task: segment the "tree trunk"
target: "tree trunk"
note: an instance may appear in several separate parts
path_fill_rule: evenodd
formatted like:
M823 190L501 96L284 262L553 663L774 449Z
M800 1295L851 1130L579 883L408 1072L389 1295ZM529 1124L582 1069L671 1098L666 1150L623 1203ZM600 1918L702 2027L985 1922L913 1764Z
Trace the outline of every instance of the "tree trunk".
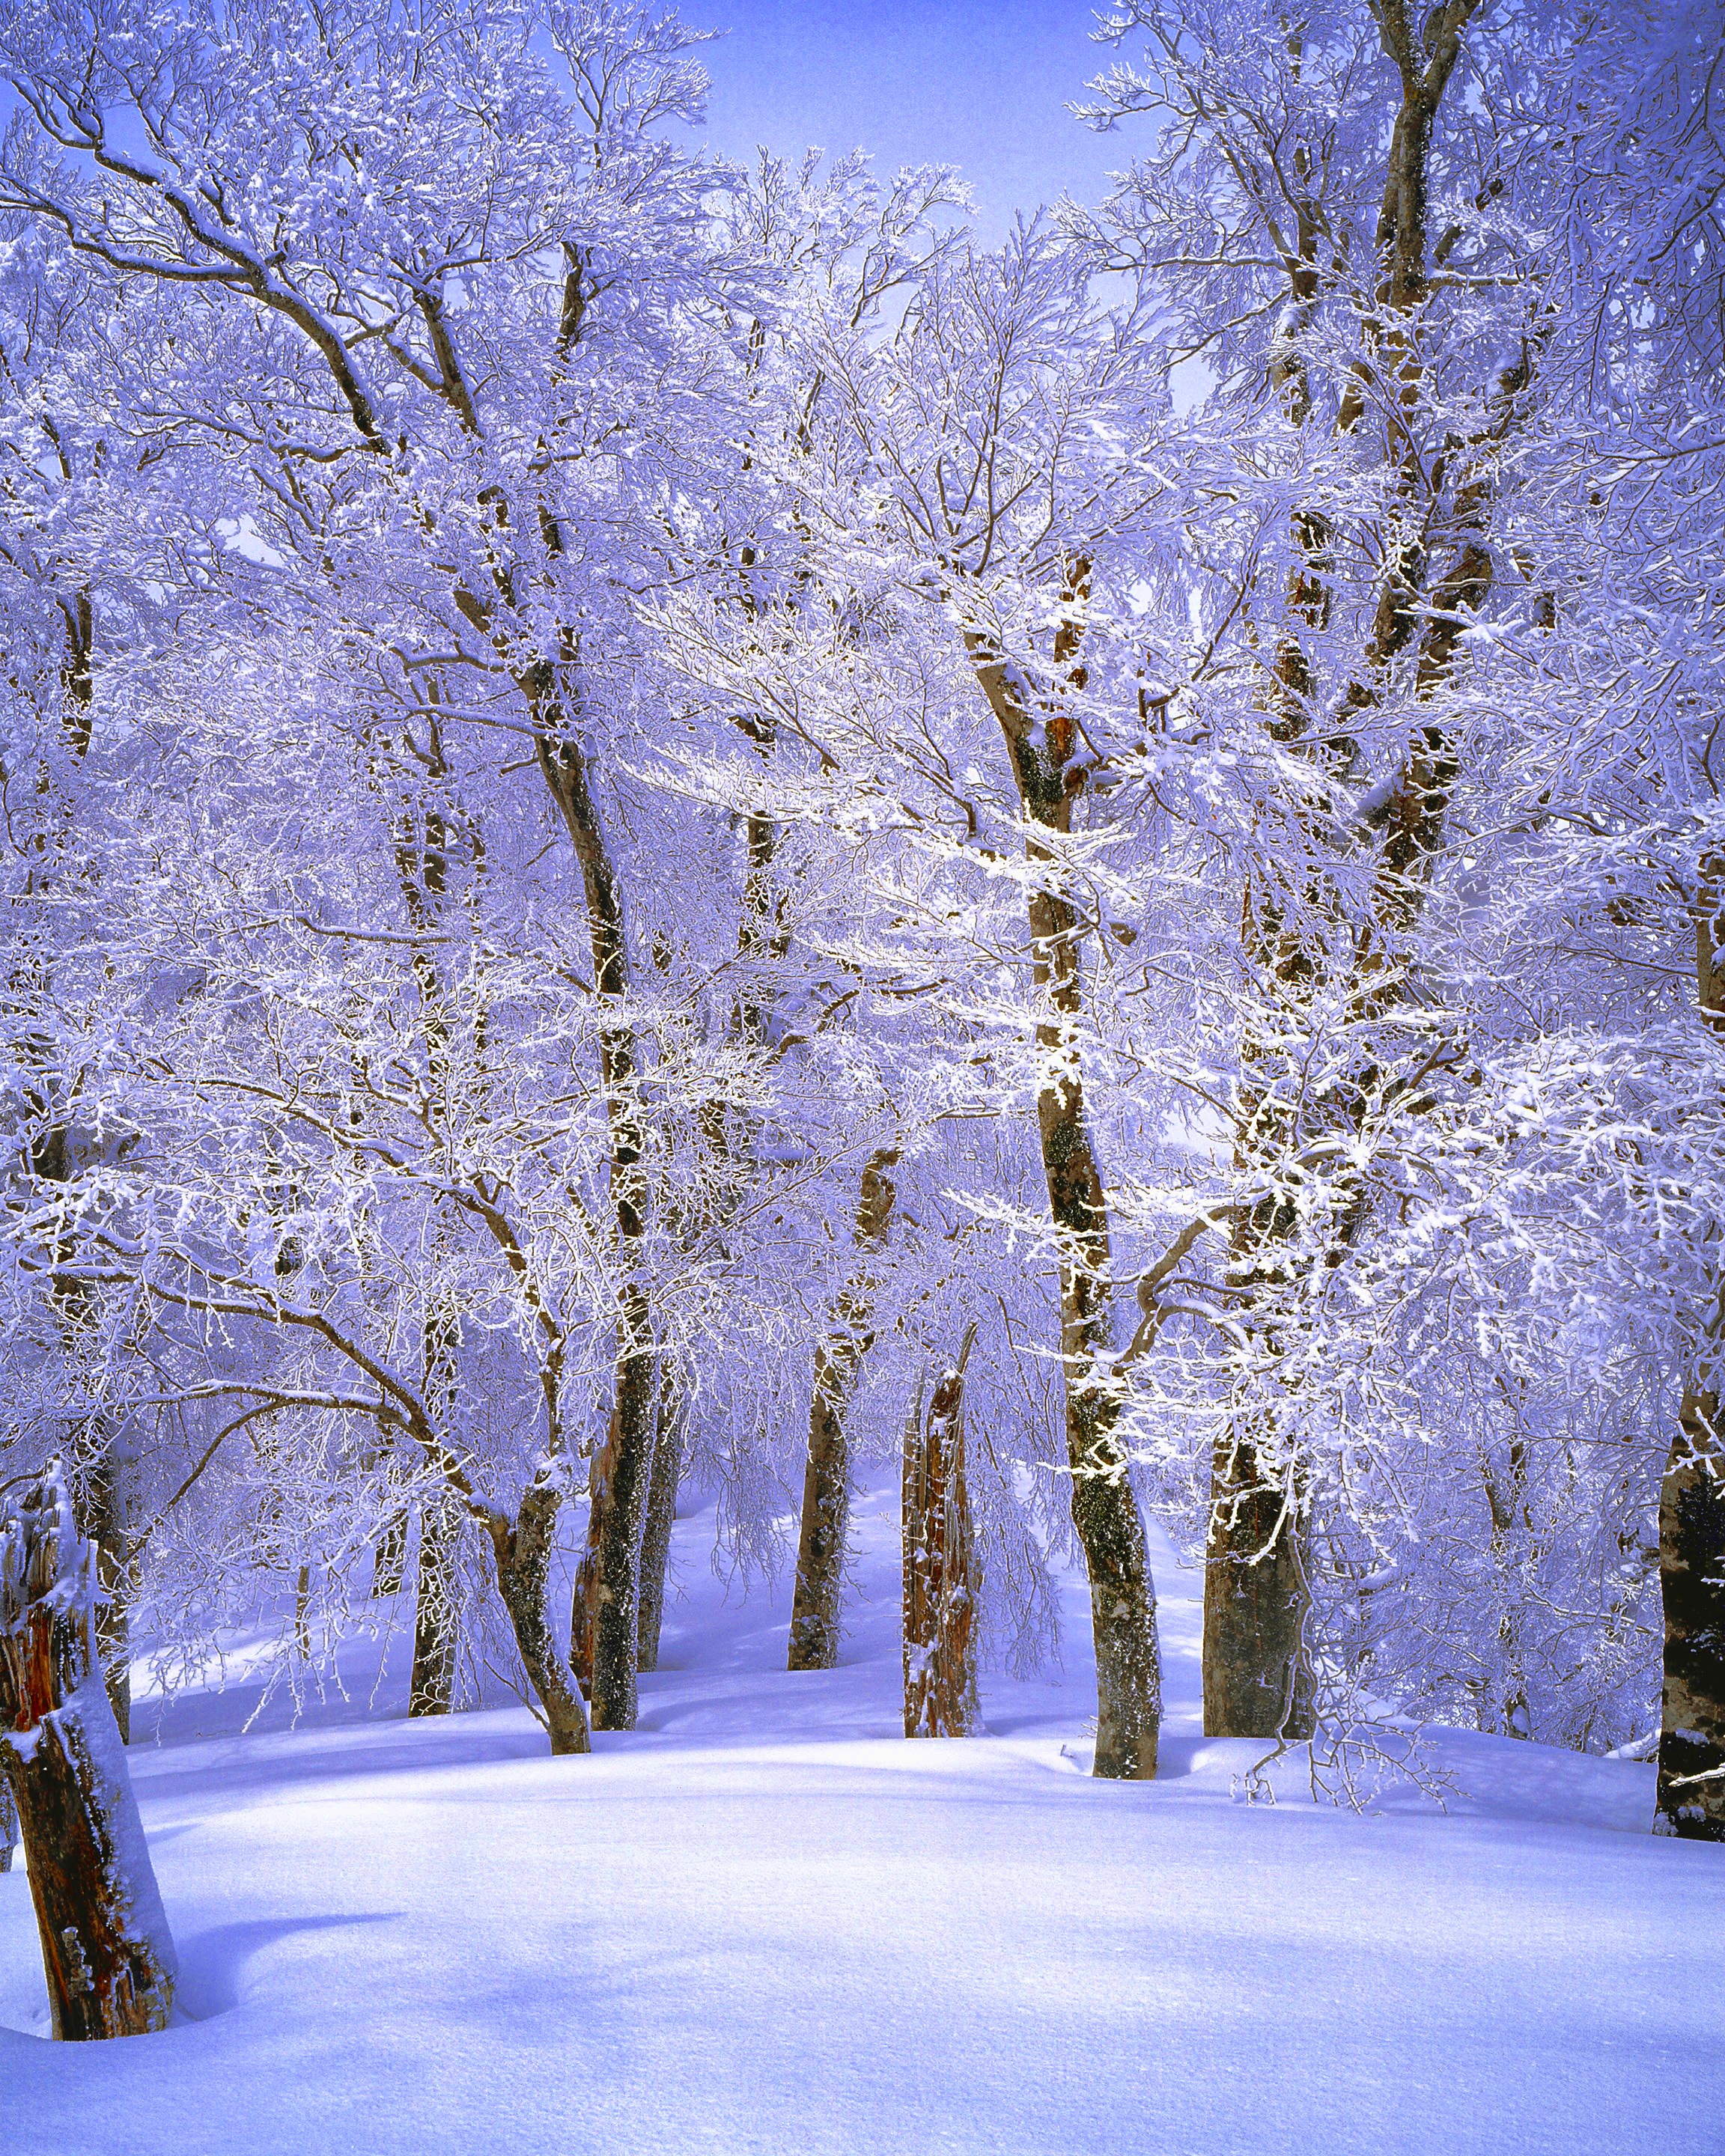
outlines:
M410 1718L444 1714L451 1710L455 1676L457 1604L454 1554L460 1520L454 1506L444 1496L428 1496L420 1503L413 1663L410 1680L408 1712ZM425 1404L446 1446L452 1440L459 1377L459 1312L444 1298L434 1298L423 1319L423 1360Z
M1655 1831L1688 1839L1725 1841L1725 1435L1719 1381L1720 1336L1725 1330L1725 1291L1717 1296L1697 1369L1684 1389L1677 1430L1661 1488L1659 1513L1660 1571L1664 1618L1663 1686ZM1716 1035L1725 1032L1725 858L1710 857L1703 860L1696 916L1697 999L1703 1025Z
M566 824L582 872L598 993L608 1014L600 1020L600 1052L610 1137L610 1193L624 1279L618 1298L616 1377L605 1471L595 1479L588 1545L592 1569L583 1593L590 1614L593 1726L619 1731L634 1727L638 1711L637 1663L638 1569L655 1441L657 1383L652 1312L639 1268L646 1224L647 1192L634 1036L615 1014L629 989L628 947L621 893L598 819L583 755L567 731L567 717L554 696L555 670L547 668L523 682L534 708L539 767Z
M416 1588L414 1645L408 1712L411 1718L449 1713L454 1695L457 1649L454 1548L460 1520L454 1507L439 1498L429 1497L421 1503Z
M116 1434L107 1435L87 1481L83 1530L96 1547L98 1577L102 1592L95 1608L95 1639L105 1681L121 1742L129 1744L131 1697L130 1622L133 1557L124 1481L124 1464Z
M588 1537L572 1596L571 1661L593 1702L593 1726L605 1730L633 1728L637 1715L641 1558L657 1442L643 1443L639 1424L654 1415L650 1357L640 1356L619 1368L619 1397L603 1445L593 1458ZM644 1364L649 1382L640 1383Z
M810 1408L810 1425L787 1667L793 1671L832 1668L837 1662L843 1570L847 1546L851 1469L846 1414L870 1336L866 1331L874 1286L865 1266L851 1275L834 1307L834 1327L816 1353ZM864 1251L878 1249L885 1240L896 1193L886 1170L898 1158L896 1147L875 1152L862 1172L853 1240Z
M95 1641L95 1552L80 1535L57 1466L33 1486L0 1529L0 1766L18 1811L41 1942L54 2036L75 2040L131 2035L163 2028L172 2005L175 1958Z
M13 1851L18 1837L18 1817L8 1781L4 1772L0 1770L0 1872L9 1871L12 1867Z
M514 1523L494 1514L490 1520L499 1586L528 1679L543 1711L553 1755L585 1753L591 1749L588 1718L573 1673L555 1644L548 1621L547 1592L552 1551L560 1500L555 1481L550 1476L531 1485Z
M1203 1613L1204 1730L1206 1737L1306 1739L1315 1729L1312 1676L1304 1635L1309 1608L1304 1510L1281 1478L1267 1478L1250 1441L1236 1435L1219 1440L1212 1473L1210 1524Z
M1081 932L1078 911L1060 886L1055 852L1032 835L1026 844L1031 860L1045 864L1048 879L1028 900L1034 985L1045 1006L1035 1031L1040 1071L1037 1121L1051 1219L1059 1235L1062 1358L1072 1516L1089 1573L1098 1691L1097 1739L1092 1773L1103 1779L1153 1779L1156 1769L1161 1700L1154 1594L1144 1530L1117 1430L1121 1392L1111 1355L1111 1257L1106 1203L1087 1123L1076 1031L1082 1014ZM979 634L966 634L976 676L1002 728L1027 819L1061 838L1070 833L1071 803L1083 784L1076 721L1059 704L1040 712L1029 708L1021 677ZM1053 654L1061 687L1081 692L1085 672L1074 664L1079 631L1069 621L1057 632ZM1069 599L1081 597L1089 571L1081 564Z
M657 1431L640 1561L637 1640L639 1671L649 1673L657 1670L666 1587L670 1545L675 1519L683 1456L686 1404L670 1354L661 1353Z
M1277 1305L1279 1290L1301 1295L1359 1229L1363 1209L1340 1192L1329 1251L1298 1250L1299 1211L1285 1188L1242 1208L1235 1221L1233 1286L1261 1364L1241 1387L1231 1425L1214 1453L1204 1627L1204 1725L1207 1735L1306 1738L1315 1727L1314 1686L1304 1638L1310 1609L1307 1489L1295 1440L1285 1441L1277 1392L1281 1327L1297 1319ZM1428 294L1427 169L1433 126L1480 0L1449 0L1417 25L1404 0L1387 0L1375 12L1384 48L1401 78L1376 234L1378 315L1364 322L1364 346L1342 398L1337 431L1353 434L1365 418L1371 382L1385 388L1386 458L1411 501L1430 484L1415 449L1414 413L1425 393L1416 316ZM1286 1034L1310 1033L1308 1013L1322 983L1276 893L1247 888L1242 939L1262 982L1266 1010L1260 1042L1243 1046L1239 1166L1249 1181L1274 1180L1322 1134L1303 1120L1304 1068L1290 1078ZM1471 470L1454 497L1452 565L1425 598L1424 547L1389 547L1367 653L1368 671L1343 700L1349 714L1377 706L1389 668L1417 644L1416 696L1425 704L1444 691L1454 669L1463 619L1482 603L1490 585L1490 551L1479 543L1491 489L1484 465ZM1357 942L1353 1015L1363 1019L1387 1007L1399 981L1384 934L1413 926L1442 836L1457 763L1446 729L1429 721L1411 738L1402 778L1386 806L1373 921ZM1353 745L1339 734L1321 745L1307 737L1317 682L1301 637L1329 626L1331 524L1322 513L1302 507L1293 520L1301 554L1287 584L1287 629L1277 645L1269 732L1312 767L1309 797L1295 803L1296 819L1320 823L1330 814L1323 759L1345 760ZM1288 301L1293 320L1309 321L1317 291L1318 226L1303 216ZM1312 413L1302 352L1289 345L1273 369L1297 426ZM1494 430L1501 438L1527 373L1521 362L1493 383ZM1327 901L1315 885L1304 897L1322 915Z
M1685 1394L1679 1430L1661 1485L1659 1516L1661 1580L1664 1616L1664 1667L1655 1831L1697 1840L1725 1841L1725 1446L1720 1443L1720 1394L1691 1387Z
M957 1360L937 1384L925 1424L920 1393L906 1428L902 1463L903 1634L904 1727L906 1737L969 1737L978 1725L976 1628L980 1581L965 1469L963 1405L963 1369L976 1328L968 1330Z

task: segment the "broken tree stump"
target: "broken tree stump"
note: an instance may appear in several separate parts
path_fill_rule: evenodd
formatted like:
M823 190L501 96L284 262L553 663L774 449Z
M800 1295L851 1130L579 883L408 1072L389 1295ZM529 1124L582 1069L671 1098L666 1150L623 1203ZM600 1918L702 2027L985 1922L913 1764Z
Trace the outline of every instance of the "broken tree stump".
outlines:
M906 1430L902 1478L904 1723L906 1737L961 1737L973 1734L978 1724L976 1627L979 1576L965 1469L963 1406L964 1368L976 1331L973 1324L967 1330L957 1362L940 1376L924 1419L921 1392Z
M0 1519L0 1770L16 1805L41 1942L54 2035L78 2041L138 2034L164 2027L172 2004L175 1958L95 1642L96 1550L80 1532L58 1462L53 1462Z

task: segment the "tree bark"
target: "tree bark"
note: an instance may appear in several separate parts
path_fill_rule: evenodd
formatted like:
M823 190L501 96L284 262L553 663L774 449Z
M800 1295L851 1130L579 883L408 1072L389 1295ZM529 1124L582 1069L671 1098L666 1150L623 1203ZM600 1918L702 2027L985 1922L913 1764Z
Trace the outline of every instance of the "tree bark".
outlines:
M834 1327L815 1353L809 1433L787 1668L793 1671L835 1666L840 1635L839 1615L851 1491L851 1461L846 1416L864 1357L872 1340L867 1329L874 1285L864 1264L853 1272L834 1306ZM896 1190L886 1171L898 1158L896 1147L877 1149L862 1171L853 1237L860 1250L878 1250L886 1239Z
M963 1395L964 1366L975 1332L973 1323L966 1334L958 1358L937 1384L925 1422L921 1391L906 1430L901 1482L904 1726L906 1737L969 1737L978 1727L976 1629L980 1580L965 1468Z
M0 1765L19 1815L42 1948L54 2035L78 2040L144 2033L165 2027L172 2003L176 1961L98 1657L95 1639L95 1552L79 1532L57 1466L28 1490L17 1510L0 1527Z

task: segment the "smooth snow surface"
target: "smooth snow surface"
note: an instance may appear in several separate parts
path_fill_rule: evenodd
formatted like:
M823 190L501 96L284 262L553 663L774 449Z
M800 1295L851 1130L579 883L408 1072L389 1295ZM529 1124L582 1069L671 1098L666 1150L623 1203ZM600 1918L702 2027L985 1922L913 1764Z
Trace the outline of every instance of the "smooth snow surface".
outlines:
M1725 2148L1725 1852L1650 1838L1651 1768L1493 1740L1446 1737L1435 1754L1466 1789L1445 1815L1404 1788L1368 1817L1312 1804L1286 1766L1276 1806L1231 1801L1230 1781L1263 1749L1197 1738L1195 1585L1161 1552L1172 1710L1160 1782L1121 1787L1086 1779L1091 1675L1081 1593L1069 1594L1063 1677L984 1683L987 1739L908 1744L899 1737L893 1502L862 1505L846 1664L831 1674L783 1673L788 1587L729 1598L707 1568L711 1513L680 1522L663 1672L644 1681L641 1731L598 1738L596 1757L557 1762L519 1708L408 1723L402 1676L349 1650L350 1703L234 1734L255 1699L239 1658L226 1695L183 1695L130 1756L182 1964L182 2020L164 2035L85 2046L50 2043L26 1878L0 1875L0 2151L6 2156L223 2156L603 2151L607 2156L916 2156L924 2150L1050 2156L1716 2156Z

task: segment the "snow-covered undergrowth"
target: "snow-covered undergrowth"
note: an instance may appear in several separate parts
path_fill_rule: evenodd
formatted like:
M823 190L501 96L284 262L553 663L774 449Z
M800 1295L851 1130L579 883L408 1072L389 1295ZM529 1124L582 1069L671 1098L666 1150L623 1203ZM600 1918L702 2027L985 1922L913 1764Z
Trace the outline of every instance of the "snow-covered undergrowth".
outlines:
M510 1707L410 1724L403 1717L404 1645L347 1668L350 1701L331 1696L290 1728L284 1698L239 1734L257 1696L239 1651L227 1688L143 1706L132 1770L182 1962L182 2015L166 2035L90 2046L49 2044L26 1878L0 1876L0 2146L8 2156L213 2156L603 2151L608 2156L916 2156L918 2151L1221 2156L1226 2152L1702 2156L1725 2147L1724 1869L1715 1850L1651 1838L1651 1768L1450 1733L1429 1754L1460 1786L1445 1814L1401 1784L1365 1815L1310 1802L1297 1760L1279 1768L1277 1804L1235 1802L1230 1789L1264 1748L1199 1736L1195 1584L1161 1553L1162 1629L1173 1691L1162 1777L1153 1787L1090 1780L1085 1725L1096 1697L1076 1583L1067 1592L1064 1670L1039 1681L984 1681L984 1739L906 1744L899 1736L893 1498L861 1505L845 1663L831 1674L783 1672L788 1587L729 1595L707 1569L711 1513L680 1522L663 1671L644 1681L640 1730L598 1738L596 1757L554 1762L526 1712Z

